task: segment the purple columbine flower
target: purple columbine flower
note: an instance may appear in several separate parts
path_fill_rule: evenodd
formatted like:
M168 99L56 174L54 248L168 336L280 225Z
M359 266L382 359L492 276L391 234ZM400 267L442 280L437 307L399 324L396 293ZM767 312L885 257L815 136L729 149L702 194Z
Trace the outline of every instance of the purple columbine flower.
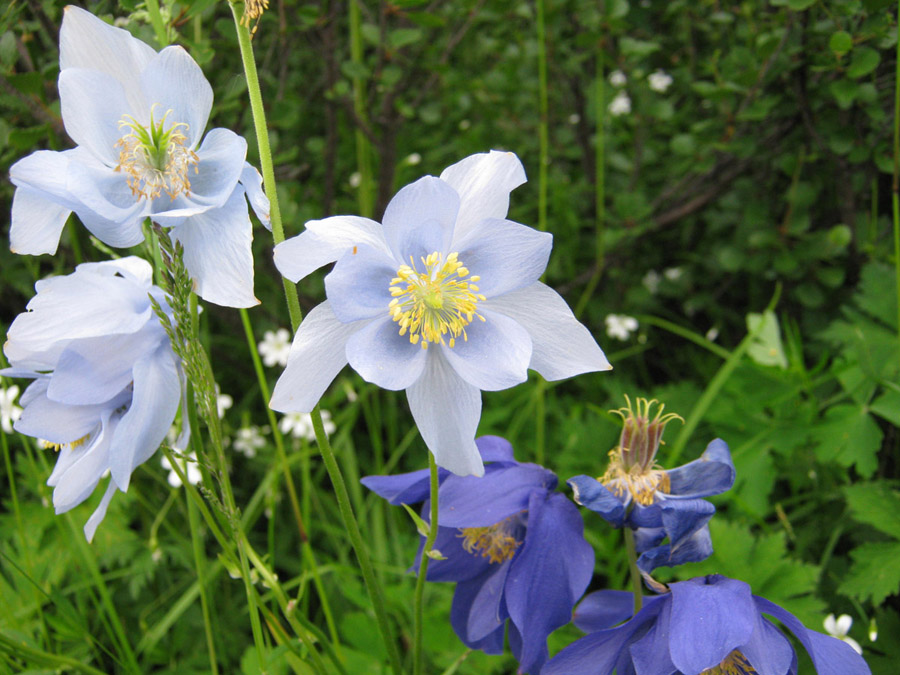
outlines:
M555 474L536 464L515 462L510 442L498 437L486 436L475 440L483 461L488 463L483 477L459 476L440 469L438 532L434 547L445 559L430 562L427 580L457 582L450 618L455 632L468 647L492 654L503 653L505 620L510 619L509 643L523 673L538 673L548 657L547 636L571 620L573 607L589 583L594 567L594 552L583 536L583 521L576 507L561 493L553 492L558 482ZM428 518L429 472L425 470L394 476L369 476L362 480L364 485L395 505L426 501L422 516ZM415 569L423 553L420 543Z
M575 612L575 623L585 631L594 631L565 648L544 666L540 675L629 675L640 673L659 675L795 675L798 667L797 655L786 636L764 614L775 618L792 633L808 652L818 675L863 675L871 672L866 663L850 646L835 638L806 628L794 615L766 599L753 595L748 584L718 574L670 584L668 593L645 598L643 608L627 622L613 628L608 627L630 616L631 594L618 591L601 591L588 595Z
M628 527L634 530L639 569L646 575L658 566L674 566L707 558L713 551L707 523L715 512L715 506L701 498L726 492L734 483L735 471L727 444L719 439L713 440L699 459L672 470L664 470L654 462L666 423L679 417L672 413L663 414L664 406L660 406L651 418L651 410L656 401L637 399L636 412L627 396L628 406L617 411L625 419L618 446L610 452L610 465L605 474L597 479L584 475L575 476L567 481L574 491L576 502L598 513L615 528Z

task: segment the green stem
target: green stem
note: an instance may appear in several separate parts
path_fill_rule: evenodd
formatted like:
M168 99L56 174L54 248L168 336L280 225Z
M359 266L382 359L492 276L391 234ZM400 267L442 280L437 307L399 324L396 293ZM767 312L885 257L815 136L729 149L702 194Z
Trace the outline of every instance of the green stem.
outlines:
M201 539L197 508L193 500L188 495L187 503L194 557L200 591L201 606L204 622L204 626L210 662L211 674L218 675L218 669L214 637L215 632L212 624L210 606L206 585L206 560Z
M14 655L19 655L41 665L56 669L60 672L71 669L87 675L104 675L103 671L101 671L74 659L33 648L23 641L16 640L0 631L0 653L8 653Z
M169 45L166 27L163 21L161 14L158 0L146 0L146 5L152 26L154 30L157 41L161 49Z
M360 183L358 189L358 202L361 216L371 218L374 212L373 179L371 168L371 149L370 144L362 129L358 125L355 131L355 139L357 159L357 166L360 176ZM358 0L348 0L351 61L356 67L354 71L358 72L363 67L363 53L361 29L361 21ZM366 124L368 120L367 115L365 96L365 84L362 78L353 75L352 80L354 112L360 124Z
M300 505L292 475L290 470L283 437L273 410L268 405L270 393L247 309L241 309L240 312L261 394L275 442L276 450L288 490L289 497L297 526L303 554L307 560L322 607L331 637L336 649L340 652L340 641L336 625L313 551L309 543Z
M430 493L430 519L428 532L420 561L414 597L414 650L413 671L415 675L420 675L424 670L424 591L431 552L438 533L438 492L439 488L438 471L433 455L429 451Z
M641 610L642 604L642 596L643 590L641 573L637 566L637 557L636 548L633 530L626 526L624 530L626 550L627 554L634 601L634 614L636 614Z
M898 38L896 50L895 85L894 115L893 158L892 204L895 272L897 296L897 325L898 337L900 337L900 38ZM898 11L900 11L900 0L898 0Z
M544 0L537 0L536 6L537 16L537 23L539 94L539 176L538 230L546 231L547 221L547 204L549 153L549 134L548 121L549 117L548 96L547 67L545 9Z
M317 404L311 414L311 418L319 449L334 489L335 495L343 523L355 552L376 616L376 621L387 651L392 668L397 675L402 672L400 656L396 645L392 638L390 627L385 609L385 603L383 591L377 579L350 502L349 494L332 448L324 429L319 406Z

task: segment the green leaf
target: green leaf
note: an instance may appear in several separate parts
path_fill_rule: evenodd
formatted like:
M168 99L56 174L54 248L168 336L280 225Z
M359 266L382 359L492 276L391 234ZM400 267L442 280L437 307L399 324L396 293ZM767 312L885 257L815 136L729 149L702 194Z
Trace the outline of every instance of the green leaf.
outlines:
M840 593L856 598L861 601L871 600L874 605L879 605L890 595L897 593L900 586L900 542L869 542L856 547L850 554L854 562L838 589Z
M787 0L787 6L791 9L795 11L802 11L807 9L816 3L817 0Z
M369 69L363 64L348 60L343 62L341 65L341 72L347 77L351 79L368 79L370 75Z
M391 31L389 35L389 43L393 48L398 49L408 45L413 44L421 40L424 34L422 30L417 28L402 28Z
M773 311L768 311L763 314L749 313L746 318L748 333L756 333L748 349L748 354L755 362L765 366L777 366L786 369L788 364L785 354L778 321Z
M838 31L831 35L829 42L829 47L836 55L841 56L845 54L851 50L853 46L852 36L845 31Z
M619 41L619 48L623 54L640 58L645 57L660 49L660 45L655 42L640 40L624 36Z
M847 76L856 79L864 76L872 72L878 65L881 59L879 52L869 47L862 46L853 50L852 60L846 71Z
M696 151L696 141L692 135L682 133L674 136L670 142L670 149L676 154L687 156L693 155Z
M855 465L858 472L865 477L870 477L877 468L877 453L880 448L883 435L878 425L868 413L867 408L846 404L832 406L827 412L822 423L811 430L811 437L817 442L816 455L822 461L834 461L845 467Z
M882 532L900 540L900 492L887 482L878 481L869 483L861 483L845 487L844 492L853 515L856 520L870 525Z
M893 268L886 264L875 262L868 264L863 268L857 292L854 296L855 303L864 311L883 322L889 327L895 329L897 325L897 292L896 279Z
M839 107L845 110L850 108L857 95L859 87L857 83L852 80L846 79L842 79L833 82L829 85L829 89L837 102Z
M900 429L900 391L892 390L888 390L870 404L870 410Z
M420 535L424 537L428 536L430 529L429 524L416 513L411 507L406 504L401 504L410 516L416 525L417 530Z

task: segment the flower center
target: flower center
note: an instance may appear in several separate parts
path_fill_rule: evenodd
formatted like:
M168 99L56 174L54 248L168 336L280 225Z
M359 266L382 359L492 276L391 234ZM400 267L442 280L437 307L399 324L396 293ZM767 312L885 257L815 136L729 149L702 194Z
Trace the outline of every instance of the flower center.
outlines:
M702 671L700 675L757 675L757 672L742 653L737 650L733 650L718 666Z
M46 440L41 440L40 442L43 447L47 449L52 449L57 452L64 448L74 449L82 445L91 438L91 432L82 437L70 442L57 443Z
M154 199L164 192L172 199L183 192L188 193L190 189L189 172L192 167L197 174L199 157L184 145L187 136L182 132L189 127L184 123L173 123L165 130L166 120L171 110L167 111L161 120L155 122L152 107L149 126L143 126L133 116L125 115L119 122L120 129L130 129L129 133L121 137L115 145L120 148L119 162L115 169L126 174L129 187L137 198Z
M485 296L478 293L479 276L469 276L469 271L458 259L458 253L452 252L445 258L437 251L420 260L425 270L418 272L414 261L410 258L411 265L402 265L397 271L397 276L390 282L390 292L393 297L388 307L394 322L399 323L401 336L408 332L411 344L421 343L422 349L427 349L429 343L447 344L451 349L460 335L467 341L466 327L476 318L485 321L476 311L477 302L485 300Z
M611 462L606 472L597 480L618 497L623 497L629 492L636 503L646 506L654 503L656 492L670 493L671 488L670 479L667 472L662 469L645 469L635 465L626 469L622 462L618 448L610 452Z
M463 538L463 548L469 553L474 554L478 553L481 557L488 558L490 563L498 563L512 558L515 552L522 542L517 539L514 533L519 520L519 515L515 514L491 526L483 527L461 528L458 536Z

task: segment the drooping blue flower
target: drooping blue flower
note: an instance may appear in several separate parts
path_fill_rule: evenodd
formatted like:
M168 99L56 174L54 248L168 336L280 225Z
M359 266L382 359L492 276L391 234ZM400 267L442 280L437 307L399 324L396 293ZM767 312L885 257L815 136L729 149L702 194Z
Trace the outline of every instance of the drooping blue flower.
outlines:
M37 281L37 294L11 325L3 351L12 366L0 374L33 379L19 400L24 411L14 425L15 431L41 439L59 451L58 461L47 483L54 487L53 503L57 513L65 512L87 499L108 469L112 475L102 501L83 529L90 542L116 490L127 491L132 471L156 452L171 426L183 394L184 378L180 362L170 347L170 341L150 303L150 295L165 309L169 309L161 289L152 285L152 267L140 258L129 257L117 260L79 265L73 274Z
M653 402L638 398L636 412L628 400L628 406L618 411L625 419L618 446L610 454L610 465L604 475L597 479L582 474L566 481L573 489L576 502L598 513L616 528L628 527L634 530L639 569L647 575L658 566L674 566L707 558L713 552L708 523L715 512L715 507L703 498L727 491L734 483L735 471L727 444L719 439L713 440L700 458L672 470L664 470L654 463L665 425L678 415L662 414L663 406L651 417Z
M388 205L381 224L361 217L337 216L307 223L305 232L275 247L275 264L284 276L295 282L323 265L338 261L325 279L326 301L312 310L297 331L287 366L273 392L271 407L281 412L309 412L347 362L366 380L389 390L406 390L411 412L424 440L439 465L459 475L481 475L483 468L474 440L481 410L481 390L502 390L526 380L528 367L550 380L611 368L603 353L558 294L537 280L546 268L553 237L506 219L510 191L525 181L523 166L513 153L493 151L468 157L444 170L439 178L427 176L402 189Z
M593 572L595 554L583 537L583 522L577 508L561 493L554 492L558 477L537 464L515 462L511 445L503 438L487 436L475 440L483 461L488 463L483 477L459 476L440 470L438 532L434 548L446 559L429 561L428 581L457 582L451 610L451 622L456 633L467 646L491 654L503 653L505 622L509 619L509 644L524 673L538 673L548 656L546 641L551 632L570 621L573 607L587 587ZM426 502L422 514L428 521L429 472L425 470L394 476L369 476L362 483L393 504ZM417 570L424 542L423 537L413 570Z
M789 640L765 614L776 619L794 635L807 651L819 675L865 675L871 672L861 656L841 640L806 628L794 615L766 599L753 595L747 583L717 574L670 584L667 594L645 598L643 608L625 623L615 627L610 626L631 616L631 611L622 611L631 600L631 593L601 591L587 595L575 612L575 622L582 630L594 631L565 648L545 665L541 675L629 675L642 673L660 675L795 675L798 667L797 656Z
M246 162L246 140L221 127L204 134L214 93L198 65L180 46L167 47L159 53L124 30L109 25L78 7L68 6L60 29L60 64L59 89L62 117L67 132L78 147L61 152L38 151L12 165L9 178L17 187L13 202L10 241L13 252L35 255L56 251L63 226L72 211L97 238L113 247L130 247L143 241L142 223L148 216L161 225L172 228L172 235L184 244L186 266L196 283L196 292L211 303L246 308L259 303L253 293L252 226L248 215L247 200L268 227L268 206L258 171Z

